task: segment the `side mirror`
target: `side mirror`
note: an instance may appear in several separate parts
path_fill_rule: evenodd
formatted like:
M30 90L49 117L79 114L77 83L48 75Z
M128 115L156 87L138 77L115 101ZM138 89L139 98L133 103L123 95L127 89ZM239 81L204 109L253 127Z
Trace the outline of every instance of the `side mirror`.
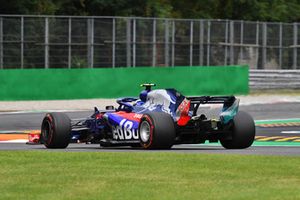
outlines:
M94 107L94 113L97 114L99 113L99 111L97 107Z

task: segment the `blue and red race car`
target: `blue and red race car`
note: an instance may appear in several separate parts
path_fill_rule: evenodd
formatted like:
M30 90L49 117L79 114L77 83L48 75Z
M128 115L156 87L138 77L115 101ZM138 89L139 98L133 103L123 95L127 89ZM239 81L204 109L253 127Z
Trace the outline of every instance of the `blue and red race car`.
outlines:
M220 141L223 147L230 149L239 149L246 148L252 145L255 137L255 126L252 117L244 111L238 111L239 105L239 100L233 96L209 96L187 97L174 89L151 89L156 84L143 84L144 90L140 93L139 98L129 97L121 98L117 100L119 107L107 106L105 110L99 110L95 107L94 113L89 118L78 120L71 120L65 113L47 113L43 120L41 130L41 142L48 148L66 148L70 142L75 141L90 143L98 143L102 146L106 147L113 146L124 146L141 147L145 149L167 149L176 144L196 144L205 143L205 141L214 142ZM204 104L223 104L222 109L217 119L209 119L205 114L201 113L200 105Z

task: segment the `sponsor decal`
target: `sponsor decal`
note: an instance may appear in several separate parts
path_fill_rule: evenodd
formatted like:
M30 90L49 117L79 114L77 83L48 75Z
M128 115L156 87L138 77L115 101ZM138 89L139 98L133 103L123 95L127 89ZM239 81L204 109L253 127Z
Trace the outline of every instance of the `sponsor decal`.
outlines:
M184 99L180 105L178 107L178 111L180 114L184 114L187 115L189 110L189 105L190 101L186 99Z
M185 126L187 124L191 117L188 114L190 106L190 101L186 99L184 99L180 105L179 105L177 110L176 113L178 117L179 115L179 118L177 122L178 125L181 126Z
M139 120L142 118L143 114L134 114L134 118L136 119L140 119Z
M139 139L138 133L138 129L134 129L133 126L133 122L129 120L125 119L124 119L120 121L119 125L115 126L112 126L113 138L113 139L118 140L130 140L134 139L135 140Z

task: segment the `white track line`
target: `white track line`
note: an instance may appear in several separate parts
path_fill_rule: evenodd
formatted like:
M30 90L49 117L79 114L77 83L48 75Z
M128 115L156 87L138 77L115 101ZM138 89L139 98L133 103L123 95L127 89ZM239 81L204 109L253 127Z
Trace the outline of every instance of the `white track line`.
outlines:
M282 134L300 134L300 131L281 131Z

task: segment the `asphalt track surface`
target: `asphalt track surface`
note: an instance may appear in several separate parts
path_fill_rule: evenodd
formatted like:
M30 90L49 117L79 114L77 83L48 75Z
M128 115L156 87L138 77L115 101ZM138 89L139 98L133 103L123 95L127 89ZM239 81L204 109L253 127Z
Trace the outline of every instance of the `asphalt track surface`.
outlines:
M239 150L227 150L219 145L176 145L170 150L154 150L148 152L167 152L190 153L208 153L231 154L247 154L272 155L295 155L300 156L300 146L283 146L279 145L273 146L256 145L256 141L253 146L247 149ZM245 111L251 114L255 120L277 119L300 118L300 103L279 103L275 104L241 106L240 109ZM43 145L31 145L12 143L0 143L0 150L34 150L55 151L78 152L145 152L145 150L137 148L122 147L112 148L103 148L98 145L100 144L70 144L68 148L65 149L53 150L46 149ZM19 130L27 130L40 129L40 125L45 112L39 112L35 113L0 113L0 131ZM282 135L281 131L300 131L300 126L293 126L291 127L275 127L265 128L257 127L256 132L256 136L275 136ZM83 118L89 116L94 111L82 111L80 112L74 112L66 113L72 118ZM283 136L300 136L300 134L286 134Z
M146 150L139 148L124 147L104 148L97 144L71 144L65 149L47 149L42 145L37 145L15 144L4 143L0 145L0 150L15 150L30 151L35 150L33 151L63 152L120 152L118 153L125 152L138 152L142 153L145 152L154 153L158 152L177 153L192 153L215 154L227 154L250 155L271 155L294 156L300 156L300 147L293 147L285 146L287 147L275 146L253 146L249 148L240 150L228 150L218 145L214 146L208 145L177 145L173 146L171 150Z

